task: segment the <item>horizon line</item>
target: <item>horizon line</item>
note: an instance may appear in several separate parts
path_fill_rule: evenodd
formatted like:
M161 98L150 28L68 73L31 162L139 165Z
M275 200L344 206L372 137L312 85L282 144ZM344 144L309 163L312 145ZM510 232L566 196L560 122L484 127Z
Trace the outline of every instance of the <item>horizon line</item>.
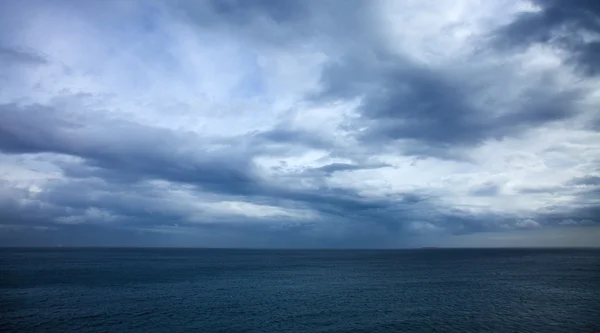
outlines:
M555 249L596 249L600 250L600 245L596 246L497 246L479 247L457 246L434 246L412 247L385 248L369 247L354 248L348 247L213 247L191 246L146 246L124 245L20 245L12 246L1 245L0 249L186 249L209 250L345 250L356 251L363 250L367 251L371 250L388 251L415 250L471 250L514 249L546 249L550 250Z

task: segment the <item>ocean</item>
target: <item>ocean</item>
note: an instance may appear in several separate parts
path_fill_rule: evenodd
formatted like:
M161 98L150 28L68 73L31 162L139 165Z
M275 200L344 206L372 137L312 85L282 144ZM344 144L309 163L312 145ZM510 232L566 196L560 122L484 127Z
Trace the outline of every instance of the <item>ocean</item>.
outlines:
M0 332L426 332L600 332L600 249L468 249L370 250L270 250L84 248L0 249Z

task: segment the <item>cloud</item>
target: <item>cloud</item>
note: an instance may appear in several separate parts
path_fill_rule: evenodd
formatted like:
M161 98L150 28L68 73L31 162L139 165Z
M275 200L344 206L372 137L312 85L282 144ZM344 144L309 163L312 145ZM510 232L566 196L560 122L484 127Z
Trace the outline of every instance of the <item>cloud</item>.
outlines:
M536 1L531 2L535 9L521 15L509 25L502 28L502 32L498 40L501 45L516 46L521 46L536 43L551 44L568 53L568 60L573 63L587 75L598 75L598 61L600 54L600 24L597 19L600 14L600 7L596 1L590 0L576 1L568 4L561 1Z
M0 46L0 61L4 66L8 66L15 63L43 64L48 61L42 56L33 52L26 51Z
M376 169L390 166L386 164L362 165L358 165L342 163L333 163L314 169L314 170L322 172L329 174L336 172L346 171L370 169Z
M578 185L589 186L593 186L600 185L600 177L596 176L588 175L589 176L580 177L576 178L571 181L571 184Z
M375 145L399 140L421 147L417 154L437 153L435 148L443 148L442 157L452 147L478 145L488 140L517 135L531 128L559 122L576 116L580 112L577 103L587 91L586 87L566 86L562 83L568 74L563 73L559 67L535 68L498 68L497 62L508 56L504 54L488 54L481 51L466 52L458 64L452 59L444 66L424 60L415 61L413 55L394 52L384 45L376 45L367 52L348 53L352 55L340 59L324 69L322 80L322 90L318 96L318 101L352 97L361 99L356 127L362 140ZM472 43L486 44L485 38L474 35ZM524 62L537 55L526 53L519 56ZM516 90L507 89L506 84L515 85ZM523 79L523 71L527 72L527 77ZM404 151L409 154L415 148ZM468 69L463 62L468 61Z
M183 182L194 182L209 187L226 187L229 182L235 183L232 188L240 189L253 183L250 171L251 164L241 156L232 156L234 151L216 151L204 156L200 149L193 146L194 141L201 141L194 135L179 134L157 128L147 127L125 121L119 122L101 118L93 119L82 117L69 119L70 114L53 108L34 106L21 108L15 105L0 105L2 121L0 132L2 139L1 149L12 153L49 152L80 157L87 161L90 173L96 170L117 170L128 175L133 179L158 177Z
M466 1L446 2L333 1L157 1L143 2L38 2L1 4L0 61L12 65L0 73L0 238L4 243L17 244L304 247L404 247L441 244L479 244L492 233L496 244L535 243L545 235L595 227L600 220L598 182L600 155L597 111L600 101L594 53L597 34L596 5L583 1L568 7L557 1ZM579 237L574 231L565 232L562 246Z

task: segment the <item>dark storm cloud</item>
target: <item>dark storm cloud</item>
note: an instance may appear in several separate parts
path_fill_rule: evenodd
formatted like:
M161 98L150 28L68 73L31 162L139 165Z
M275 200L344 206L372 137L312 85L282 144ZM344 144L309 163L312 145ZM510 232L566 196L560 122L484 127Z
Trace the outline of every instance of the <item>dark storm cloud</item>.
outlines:
M600 225L600 204L597 200L595 204L580 205L576 204L568 206L562 206L548 207L545 211L538 214L533 218L543 222L545 226L568 225L576 226L574 225ZM596 199L600 199L600 196L596 195Z
M160 221L185 221L187 211L169 213L169 207L158 205L157 191L139 185L140 180L159 179L194 185L201 189L226 195L242 196L243 200L265 204L277 204L296 203L330 217L351 219L360 224L380 223L386 227L395 230L407 217L399 215L392 219L385 216L404 206L414 204L417 200L415 195L409 194L393 199L371 199L362 197L350 190L324 188L315 190L291 189L262 181L253 173L248 156L234 156L237 152L235 146L220 154L207 155L199 160L193 157L202 153L202 149L188 150L184 148L203 142L195 136L185 136L187 143L170 131L136 125L123 121L100 119L78 119L69 117L67 112L50 107L32 106L2 105L0 115L0 150L6 153L33 153L46 152L64 154L82 158L80 163L56 163L73 181L51 187L37 197L38 201L27 206L26 210L31 213L37 212L39 207L46 207L35 220L84 215L87 208L92 207L103 209L131 222L140 221L145 224L156 224ZM323 168L324 173L351 168L347 165L330 165ZM379 167L365 165L354 168ZM93 218L85 217L87 222L93 222Z
M9 181L0 181L1 186L4 190L0 195L0 220L4 223L8 224L33 225L40 223L46 224L51 217L60 213L60 209L56 209L55 207L44 207L38 202L27 202L26 204L22 204L20 200L28 198L30 196L25 189L11 188Z
M600 41L584 37L586 33L600 34L600 2L593 0L578 0L572 1L550 0L534 0L535 4L541 7L541 11L523 14L514 22L501 30L497 38L499 45L504 46L520 46L535 43L550 43L558 46L571 53L571 61L581 68L587 75L595 75L600 74Z
M352 96L364 96L360 107L361 117L355 126L359 127L368 126L361 136L365 142L375 144L386 143L398 139L413 140L419 148L408 149L405 153L420 155L430 153L442 158L447 156L449 147L475 146L488 139L499 139L516 134L528 129L575 116L578 112L575 104L580 98L583 92L576 90L556 90L551 80L543 87L526 91L516 109L502 115L493 115L473 104L472 97L484 92L482 87L473 86L471 82L458 79L412 63L395 55L383 53L375 57L368 53L361 57L356 54L330 65L325 71L322 78L323 90L317 100L345 98Z
M581 185L588 186L586 185L593 186L597 185L596 186L600 185L600 177L598 176L593 176L589 175L591 176L578 177L572 180L570 183L574 185Z
M532 194L537 195L547 195L570 198L570 201L543 206L537 213L533 213L528 217L545 225L581 225L600 224L600 177L589 175L590 176L577 177L560 185L554 186L526 187L518 189L518 193L522 195Z
M111 184L99 179L86 179L51 185L25 205L14 199L9 209L3 209L2 220L5 223L27 226L37 235L41 230L31 228L50 226L53 233L49 236L38 235L32 238L53 240L59 244L78 245L86 244L143 245L135 242L151 241L139 235L128 243L118 239L107 240L101 235L108 234L107 230L114 229L117 234L130 234L137 231L152 235L188 233L188 239L178 245L211 246L262 246L285 247L294 246L335 247L392 246L402 239L402 224L416 213L410 209L421 199L414 195L407 195L393 203L387 200L362 199L351 191L336 190L326 191L293 191L286 189L274 189L256 197L248 196L243 199L249 201L255 200L259 203L283 203L291 200L308 206L322 214L312 224L301 221L273 219L271 223L263 218L240 217L220 218L217 223L211 223L210 216L204 221L190 222L186 208L179 209L171 203L160 200L164 191L145 184ZM110 213L112 217L86 215L90 208ZM25 190L11 195L12 199L29 197ZM93 229L100 231L92 241L86 232ZM77 240L65 240L64 234L78 234ZM28 231L12 232L15 237ZM7 201L0 201L7 208Z
M68 177L87 179L93 177L127 185L148 179L160 179L198 186L204 190L223 194L267 198L278 198L318 205L321 210L342 214L346 210L364 210L381 207L382 203L372 203L350 192L338 190L310 191L291 190L259 181L253 170L249 155L232 147L217 153L204 153L202 139L192 135L182 137L170 131L146 127L122 121L110 121L103 119L69 120L69 114L54 108L36 106L22 107L15 105L0 106L0 150L7 153L29 153L50 152L80 157L84 161L80 164L58 163ZM48 199L60 206L75 206L88 207L104 203L111 207L125 205L118 210L128 209L133 203L122 204L118 196L105 195L92 202L86 200L86 193L94 193L88 188L77 188L82 183L74 182L66 190L64 186L54 190ZM142 202L138 207L153 207L150 202ZM118 194L118 188L109 192Z
M548 195L569 198L569 201L557 203L545 206L529 217L546 225L564 225L566 220L568 225L579 225L600 224L600 177L596 176L588 175L589 176L577 177L565 182L559 186L543 186L535 188L527 187L518 189L518 193L523 194Z
M202 139L193 134L177 133L164 129L149 127L129 122L106 119L87 119L83 116L75 117L64 110L36 105L24 106L6 104L0 106L0 151L11 153L25 153L48 152L70 155L84 158L89 167L88 171L101 173L103 169L116 170L134 180L141 179L164 179L185 183L194 183L216 191L234 191L243 192L255 182L252 173L252 167L246 155L234 149L207 153L191 143L202 143Z
M208 140L192 134L188 135L118 120L82 118L72 117L70 113L55 107L45 107L37 105L25 106L10 104L0 106L0 151L7 153L37 153L46 152L70 155L81 158L83 163L72 163L56 162L67 176L77 179L97 178L116 183L134 183L148 179L160 179L187 184L192 184L209 191L231 195L267 197L310 203L341 214L348 210L369 210L390 205L385 201L373 201L362 198L352 191L337 189L323 189L318 191L294 190L260 181L253 169L250 155L233 145L216 152L205 152L210 145ZM327 173L343 170L377 168L385 164L356 166L333 164L315 170ZM280 144L297 144L298 140L289 140L286 133L269 131L257 135ZM71 200L76 200L83 191L72 188L63 193L71 195ZM53 195L55 199L63 195Z

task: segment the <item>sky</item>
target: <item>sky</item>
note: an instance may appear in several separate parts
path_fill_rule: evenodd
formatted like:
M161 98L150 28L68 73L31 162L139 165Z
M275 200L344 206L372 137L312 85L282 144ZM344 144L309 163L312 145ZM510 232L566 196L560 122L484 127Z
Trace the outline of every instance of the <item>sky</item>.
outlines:
M53 0L0 1L0 246L165 246L298 248L399 248L429 246L473 247L600 246L600 3L595 0L386 0L200 0Z

